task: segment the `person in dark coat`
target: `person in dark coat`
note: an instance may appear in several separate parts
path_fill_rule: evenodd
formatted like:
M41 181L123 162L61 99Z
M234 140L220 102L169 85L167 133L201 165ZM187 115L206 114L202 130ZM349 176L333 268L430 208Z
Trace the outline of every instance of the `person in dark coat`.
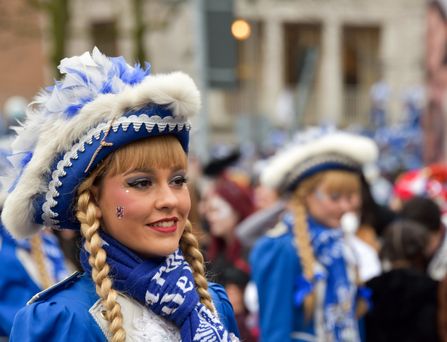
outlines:
M438 289L439 283L428 276L425 271L427 263L426 249L429 241L429 234L427 229L415 221L405 220L397 220L386 229L381 254L384 263L389 265L389 270L367 282L366 286L372 290L371 308L365 317L365 333L367 342L386 342L391 341L421 342L440 341L438 333Z

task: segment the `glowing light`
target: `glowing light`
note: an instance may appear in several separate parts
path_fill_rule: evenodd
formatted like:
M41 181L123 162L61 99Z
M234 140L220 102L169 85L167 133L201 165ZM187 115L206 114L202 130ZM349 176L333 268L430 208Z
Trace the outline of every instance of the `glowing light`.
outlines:
M251 28L249 23L245 20L241 19L238 19L233 22L231 26L231 31L234 37L239 40L244 40L250 37L251 32Z

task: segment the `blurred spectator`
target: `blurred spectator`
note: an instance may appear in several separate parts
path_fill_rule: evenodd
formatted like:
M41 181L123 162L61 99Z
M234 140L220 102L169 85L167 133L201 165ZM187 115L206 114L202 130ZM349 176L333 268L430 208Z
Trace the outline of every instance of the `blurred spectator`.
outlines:
M45 289L68 276L68 271L64 261L64 257L55 237L49 232L43 232L30 239L16 240L7 231L0 222L0 337L9 336L15 314L30 300L32 296Z
M251 192L246 188L231 180L224 176L220 176L216 181L204 198L204 211L205 217L209 225L210 238L210 242L206 257L208 262L207 267L209 279L223 285L227 291L228 297L234 308L242 339L248 341L252 341L253 337L246 321L248 313L243 302L243 298L244 290L249 278L250 270L244 250L240 242L235 233L236 226L244 219L254 212L254 207Z
M209 269L210 275L219 283L225 283L223 270L229 265L235 266L248 274L249 270L248 263L244 260L243 250L241 245L235 234L235 229L238 223L250 215L254 209L251 195L248 190L243 188L236 183L226 178L220 178L215 184L205 198L206 204L205 216L209 224L211 239L210 245L207 253L207 257L210 262Z
M246 249L251 249L257 240L266 233L269 229L273 228L280 218L285 209L285 202L281 200L277 200L269 206L255 212L240 223L236 229L236 235Z
M415 128L420 128L421 122L421 118L425 103L425 96L424 87L420 86L414 86L407 89L404 94L403 98L406 114L405 122L408 127Z
M249 313L244 298L245 289L249 281L249 274L240 268L233 266L229 266L224 270L224 274L223 276L225 289L233 307L236 320L238 324L241 340L245 342L253 342L257 341L258 334L256 325L253 325L249 320Z
M203 167L203 174L209 177L213 177L215 178L220 176L226 173L230 167L238 162L241 156L239 149L226 147L222 147L216 150L214 154L212 159L205 165Z
M447 244L445 231L445 227L442 221L441 210L435 201L429 198L417 196L405 202L400 214L403 218L413 220L423 225L429 231L429 241L426 252L429 262L427 271L432 278L436 280L442 280L447 274L446 248Z
M439 304L437 294L438 282L431 279L425 272L425 267L427 263L427 257L426 253L429 243L429 231L417 222L406 220L398 220L389 226L384 235L381 257L391 269L367 282L366 286L372 290L371 309L365 317L366 341L380 342L385 341L394 341L419 342L440 341L438 334L438 312Z
M358 285L362 284L373 277L381 273L381 266L377 250L368 243L367 243L356 235L359 225L358 216L352 211L348 211L341 219L341 228L343 229L345 240L345 252L349 263L356 266L357 280Z
M434 255L436 251L440 246L444 233L444 228L441 219L441 212L439 207L432 199L424 197L416 196L404 203L399 215L405 219L411 220L417 222L426 228L428 232L428 239L425 252L428 260L430 260Z
M239 239L245 248L251 249L255 242L269 229L274 227L279 220L281 215L285 209L285 203L279 196L278 191L260 182L259 176L268 163L267 161L259 161L254 166L253 183L253 196L255 211L241 222L236 229L236 234Z
M361 239L377 250L379 249L379 239L382 235L386 227L395 219L396 215L394 212L385 205L377 203L371 192L371 187L368 181L362 172L361 179L361 203L359 228L357 234Z
M56 238L48 231L42 231L29 239L14 239L4 227L0 220L0 341L7 340L11 330L15 314L37 293L63 279L69 274L64 261L64 255L60 249ZM10 139L1 139L0 144L0 175L5 177L5 170L10 166L7 158L9 154ZM5 189L0 189L0 214L7 195Z
M371 108L371 123L373 128L378 129L386 126L387 119L386 114L388 103L390 98L391 92L390 88L386 81L382 79L373 84L370 90Z
M447 165L443 163L438 163L436 164L431 164L422 168L408 171L399 175L394 184L392 204L393 208L397 211L401 209L403 203L416 196L428 197L435 201L438 205L442 214L447 213Z

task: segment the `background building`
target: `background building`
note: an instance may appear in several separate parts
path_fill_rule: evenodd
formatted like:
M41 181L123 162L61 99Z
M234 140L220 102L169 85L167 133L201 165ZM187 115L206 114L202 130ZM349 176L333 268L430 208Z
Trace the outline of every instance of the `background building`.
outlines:
M199 146L223 142L246 142L265 143L272 126L290 131L303 126L329 123L344 127L351 125L371 126L371 89L375 89L374 95L385 109L387 123L399 121L403 116L402 96L409 89L424 83L425 20L426 0L164 0L134 0L130 1L108 0L65 0L68 13L64 43L65 55L77 54L97 46L106 54L123 55L129 60L146 59L152 63L154 73L181 69L193 76L201 86L204 96L204 113L199 118ZM0 105L9 92L16 92L30 97L29 87L33 90L42 83L43 68L36 67L21 78L14 67L4 72L5 80L27 79L23 90L8 87L0 88ZM239 18L249 23L250 33L238 39L231 35L231 22ZM50 14L42 12L46 52L52 43ZM35 51L23 53L37 66L43 65L42 46L37 39ZM5 61L17 59L5 49L1 56Z
M39 11L27 1L12 1L0 0L0 7L0 114L7 107L16 107L13 102L18 103L22 101L7 101L14 97L19 96L29 100L43 85L45 78L46 62L43 44L42 35L41 17Z

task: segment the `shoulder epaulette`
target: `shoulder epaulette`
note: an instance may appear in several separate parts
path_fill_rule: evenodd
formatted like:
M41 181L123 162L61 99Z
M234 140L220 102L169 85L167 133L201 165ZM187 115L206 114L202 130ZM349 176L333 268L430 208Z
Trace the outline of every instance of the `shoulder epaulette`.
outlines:
M271 237L278 237L287 233L288 229L286 225L282 222L278 222L273 228L267 231L266 236Z
M77 271L72 274L66 278L61 281L34 295L27 303L27 305L33 304L34 302L45 299L49 297L55 293L70 286L79 280L82 275L83 274Z

